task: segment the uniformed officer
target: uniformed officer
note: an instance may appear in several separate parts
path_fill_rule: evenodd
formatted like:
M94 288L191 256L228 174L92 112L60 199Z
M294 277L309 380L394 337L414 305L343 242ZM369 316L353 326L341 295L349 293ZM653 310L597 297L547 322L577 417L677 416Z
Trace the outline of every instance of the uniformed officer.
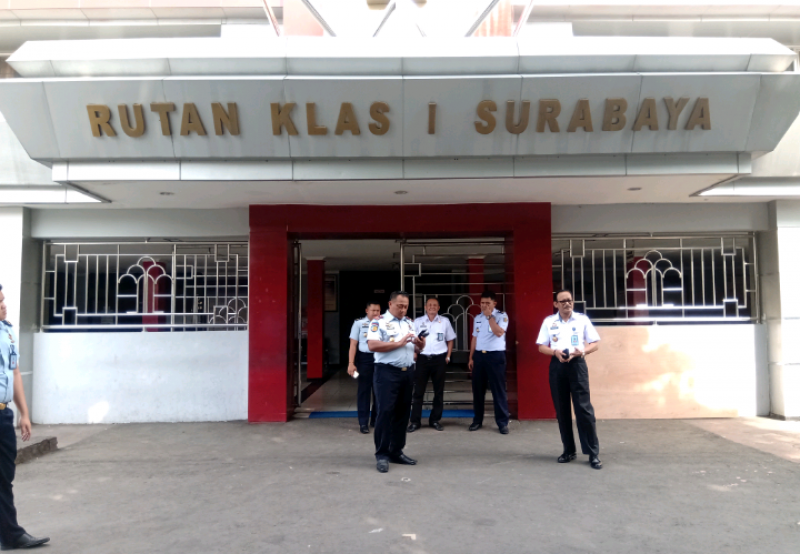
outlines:
M412 397L414 370L414 357L416 349L425 349L425 338L418 338L414 331L413 323L406 315L409 304L409 294L402 291L391 293L388 311L379 319L370 323L368 335L368 348L375 354L374 385L378 412L374 432L376 450L377 470L385 474L389 468L389 462L414 466L417 462L403 453L406 439L406 428L409 418Z
M474 320L473 336L470 349L469 368L472 373L472 382L474 419L468 431L476 431L482 427L484 412L487 383L492 393L494 406L495 420L501 434L509 434L508 426L510 417L506 388L506 333L509 323L507 314L496 309L496 294L487 290L482 293L480 301L481 312Z
M34 538L18 525L12 490L12 483L14 479L17 453L17 441L14 423L14 413L7 405L13 400L19 413L19 423L23 441L29 441L31 434L31 425L19 367L18 338L11 324L6 321L7 313L4 295L0 284L0 549L8 550L38 546L50 541L48 537Z
M599 442L597 437L594 411L590 401L588 370L584 357L599 348L600 336L586 315L573 311L573 298L570 290L562 290L557 293L554 306L558 309L558 313L544 319L537 341L540 352L551 357L549 371L550 387L564 450L558 459L558 463L567 463L575 459L576 451L572 423L572 407L575 412L582 453L588 455L591 468L602 469L602 463L599 458Z
M440 304L436 298L432 297L427 300L425 308L426 314L414 320L415 331L419 337L422 332L427 332L426 347L419 353L415 370L415 380L412 407L409 425L407 431L412 432L420 428L423 399L429 377L432 382L434 395L432 408L429 418L429 426L439 431L445 430L440 422L443 412L443 401L446 367L449 363L454 341L456 336L449 319L439 315Z
M367 336L370 322L380 317L380 305L370 301L366 307L366 317L356 319L351 328L350 339L348 374L352 376L358 371L357 382L358 382L357 403L358 419L361 433L368 434L370 422L374 428L376 413L374 406L370 414L370 404L373 397L373 386L374 358L367 345Z

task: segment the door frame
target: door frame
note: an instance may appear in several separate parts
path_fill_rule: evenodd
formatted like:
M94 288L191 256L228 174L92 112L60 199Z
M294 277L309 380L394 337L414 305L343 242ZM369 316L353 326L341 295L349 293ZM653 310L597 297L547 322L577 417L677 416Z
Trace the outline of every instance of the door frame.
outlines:
M554 418L547 376L547 359L539 354L535 342L541 321L552 313L551 207L549 203L420 205L386 206L261 205L250 206L249 350L248 422L287 422L293 415L295 384L292 342L295 310L290 307L294 260L293 240L352 238L426 239L504 237L509 241L512 266L511 304L506 307L512 322L507 338L517 345L518 418L523 419Z

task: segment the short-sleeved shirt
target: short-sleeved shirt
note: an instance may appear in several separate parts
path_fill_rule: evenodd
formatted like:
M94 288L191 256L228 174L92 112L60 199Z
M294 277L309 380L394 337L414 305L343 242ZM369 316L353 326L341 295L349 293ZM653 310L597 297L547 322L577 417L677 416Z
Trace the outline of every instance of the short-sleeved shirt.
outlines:
M577 346L583 350L585 344L589 344L599 341L600 337L595 328L587 316L574 311L568 321L562 321L560 314L555 314L545 318L536 342L541 345L548 346L556 350L563 350L569 348L572 352Z
M352 326L349 337L352 340L358 341L358 350L363 353L371 353L367 344L367 338L370 320L365 316L364 318L356 319Z
M406 317L401 320L387 311L381 318L370 322L367 340L378 340L384 342L397 342L408 334L414 332L414 326L412 320ZM374 352L374 360L376 364L386 364L401 368L413 366L415 346L409 341L405 346L389 352Z
M494 334L490 326L488 319L481 312L474 320L473 337L476 337L476 351L506 351L506 333L499 337ZM494 309L492 316L503 331L508 330L509 319L507 314L501 311Z
M442 354L447 352L447 342L455 340L456 335L448 318L437 314L432 322L427 314L414 320L415 330L418 336L423 330L427 330L429 334L426 339L426 346L420 353L428 356Z
M19 358L18 337L11 324L3 320L0 324L0 402L7 404L13 400L14 388L14 369L18 368Z

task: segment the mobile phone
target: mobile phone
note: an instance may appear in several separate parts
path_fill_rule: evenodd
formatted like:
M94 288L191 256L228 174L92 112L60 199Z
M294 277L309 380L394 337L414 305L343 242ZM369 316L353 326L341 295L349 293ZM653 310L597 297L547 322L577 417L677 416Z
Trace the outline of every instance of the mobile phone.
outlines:
M429 331L427 330L423 330L419 333L418 337L420 338L424 338L428 336L429 335Z

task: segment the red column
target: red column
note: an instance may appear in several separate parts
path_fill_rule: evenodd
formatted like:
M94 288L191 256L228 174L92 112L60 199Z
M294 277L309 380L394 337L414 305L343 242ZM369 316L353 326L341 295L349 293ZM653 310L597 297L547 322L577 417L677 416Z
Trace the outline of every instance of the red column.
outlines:
M289 252L286 228L272 227L251 228L250 241L249 298L249 389L248 422L286 422L291 414L291 391L287 353L288 337L287 333Z
M307 379L323 378L324 354L324 322L325 264L324 260L308 260L307 264L308 272L308 291L306 312L307 316Z
M552 263L549 218L545 221L540 221L515 229L513 237L514 289L514 308L510 311L515 317L516 360L517 368L518 414L520 420L551 418L556 417L550 394L548 374L549 359L538 352L536 341L543 319L552 314Z
M474 317L480 314L480 297L485 288L484 261L483 257L472 257L468 259L468 269L469 295L473 305L467 312ZM470 326L471 332L473 327Z

